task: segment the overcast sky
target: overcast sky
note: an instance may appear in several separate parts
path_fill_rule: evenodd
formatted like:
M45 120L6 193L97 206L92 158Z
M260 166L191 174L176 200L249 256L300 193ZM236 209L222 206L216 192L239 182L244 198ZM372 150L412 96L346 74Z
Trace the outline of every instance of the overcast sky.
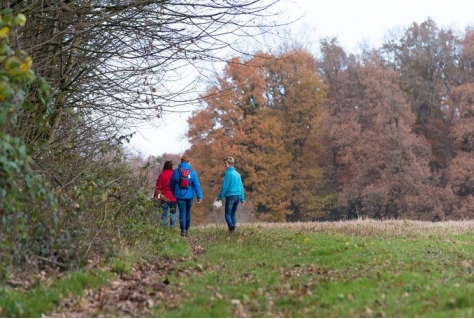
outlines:
M318 43L319 39L330 37L337 37L340 44L349 52L356 52L359 44L366 43L373 47L378 47L383 41L384 37L390 31L398 29L406 29L414 22L420 23L431 17L440 28L448 27L462 32L467 25L474 25L474 0L443 0L400 0L396 1L376 0L284 0L280 3L286 12L281 17L282 22L291 21L304 15L300 20L291 26L291 32L297 39L300 34L310 34L314 38L313 43ZM145 127L135 134L131 141L131 148L140 152L145 156L151 155L158 156L164 153L175 153L180 154L186 150L189 146L183 135L187 132L187 118L189 113L164 115L163 122L157 127Z

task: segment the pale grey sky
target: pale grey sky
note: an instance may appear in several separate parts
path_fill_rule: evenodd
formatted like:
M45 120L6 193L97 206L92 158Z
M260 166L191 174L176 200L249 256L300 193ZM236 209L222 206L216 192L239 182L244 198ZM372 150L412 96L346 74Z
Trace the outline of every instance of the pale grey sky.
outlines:
M433 0L400 0L396 1L376 0L286 0L294 3L290 12L294 15L304 11L306 16L297 23L307 28L315 28L317 37L335 36L347 50L352 51L360 41L367 40L377 45L381 43L385 34L391 29L399 27L403 29L408 27L414 22L420 23L430 17L437 23L438 27L451 27L463 31L466 26L474 23L474 1L466 0L453 0L449 1Z
M340 44L350 52L355 52L360 43L365 42L372 47L378 47L383 41L384 36L391 30L408 28L413 22L420 23L431 17L439 27L448 27L462 31L469 25L474 25L474 0L452 0L448 1L434 0L401 0L395 1L375 0L282 0L280 5L287 12L281 16L282 23L306 15L291 27L291 32L296 35L310 32L315 37L312 42L317 43L320 39L328 37L337 37ZM131 139L131 148L141 152L144 156L153 155L161 155L166 152L181 154L190 146L183 137L188 129L186 120L191 113L166 114L158 128L144 128Z

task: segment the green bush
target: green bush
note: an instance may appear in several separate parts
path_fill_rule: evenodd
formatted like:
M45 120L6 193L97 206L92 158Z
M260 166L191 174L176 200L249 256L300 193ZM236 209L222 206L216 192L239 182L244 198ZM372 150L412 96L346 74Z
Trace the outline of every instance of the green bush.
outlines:
M15 37L16 30L24 24L26 19L23 15L12 16L9 10L0 11L0 228L0 280L6 278L13 269L21 271L30 267L47 266L55 268L69 269L84 266L89 260L114 258L126 247L138 247L145 253L157 253L161 242L167 240L163 230L158 226L154 204L145 194L149 193L149 178L153 165L132 169L122 149L123 138L114 136L115 132L99 128L90 127L87 137L78 129L87 117L69 110L62 113L63 126L58 129L66 136L77 138L59 145L49 142L47 132L51 118L51 98L49 84L32 70L32 60L24 51L13 51L9 45L9 39ZM19 122L28 120L30 133L22 135ZM74 145L78 140L85 141L82 145Z
M43 108L49 105L49 88L46 82L32 71L32 60L24 51L12 51L9 45L9 37L16 27L24 25L26 18L21 14L12 17L7 9L0 13L0 217L0 223L2 230L0 234L0 251L5 252L0 255L1 270L0 275L6 276L13 266L35 264L42 258L49 258L55 253L55 242L60 236L58 224L60 218L55 199L43 176L39 175L32 167L33 163L29 155L26 143L22 139L5 133L17 125L17 118L25 103L25 99L30 87L33 83L38 86Z

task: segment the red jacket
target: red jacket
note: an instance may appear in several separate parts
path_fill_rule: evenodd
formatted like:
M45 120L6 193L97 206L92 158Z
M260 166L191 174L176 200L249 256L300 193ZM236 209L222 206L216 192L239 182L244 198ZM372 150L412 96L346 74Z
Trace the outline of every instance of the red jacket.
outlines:
M176 202L177 201L172 192L170 188L170 183L171 177L173 173L173 170L169 169L165 169L158 177L157 182L156 180L155 191L153 197L153 198L157 198L158 194L160 194L172 202Z

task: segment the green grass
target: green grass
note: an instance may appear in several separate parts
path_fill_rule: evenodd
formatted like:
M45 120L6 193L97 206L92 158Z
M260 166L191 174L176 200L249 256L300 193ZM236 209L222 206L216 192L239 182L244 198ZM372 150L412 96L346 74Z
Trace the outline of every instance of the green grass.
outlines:
M119 274L128 274L136 263L145 263L158 255L163 257L176 258L189 257L190 249L186 240L178 235L179 230L153 226L145 224L146 236L140 237L133 249L123 248L114 259L105 261L103 269L99 271L80 270L66 273L64 277L60 279L49 278L48 282L53 283L42 286L38 283L26 291L18 288L13 288L9 285L4 283L0 288L0 317L38 317L54 310L61 298L72 296L80 297L86 289L94 289L106 284L110 279L115 277L114 273ZM26 274L32 278L36 274Z
M223 225L193 227L191 239L182 238L175 230L160 232L154 244L149 242L134 250L124 251L108 264L111 272L127 273L135 263L140 263L158 254L181 260L165 278L169 282L166 293L155 302L154 316L159 317L474 317L474 274L474 222L457 222L435 223L403 221L365 221L325 223L264 224L239 225L237 232L231 236ZM84 289L97 287L113 276L110 272L95 273L75 272L45 288L37 286L25 292L5 287L0 289L0 315L8 317L38 317L53 310L60 298L72 295L79 296ZM194 245L200 245L205 251L190 258Z
M0 315L3 317L40 317L45 312L53 310L60 298L72 295L77 296L81 295L84 289L89 288L94 288L98 287L106 282L109 276L106 272L90 272L86 273L77 271L70 273L64 278L57 281L52 285L47 287L37 286L32 288L27 291L16 290L8 287L0 287Z
M148 234L147 237L143 238L137 242L135 249L126 248L120 251L115 258L109 261L110 269L113 273L124 274L128 274L136 263L142 262L145 263L157 256L173 259L188 257L190 253L190 249L186 240L178 235L179 229L164 228L160 226L153 230L152 235Z
M240 316L263 317L467 317L474 316L474 279L470 264L474 262L474 240L470 230L463 234L449 233L444 231L415 234L408 232L404 236L390 234L386 232L361 232L357 234L341 231L321 231L251 226L246 226L230 237L223 227L209 227L192 230L199 244L205 249L205 253L191 261L180 264L170 286L180 298L162 304L155 309L155 317L234 317Z

